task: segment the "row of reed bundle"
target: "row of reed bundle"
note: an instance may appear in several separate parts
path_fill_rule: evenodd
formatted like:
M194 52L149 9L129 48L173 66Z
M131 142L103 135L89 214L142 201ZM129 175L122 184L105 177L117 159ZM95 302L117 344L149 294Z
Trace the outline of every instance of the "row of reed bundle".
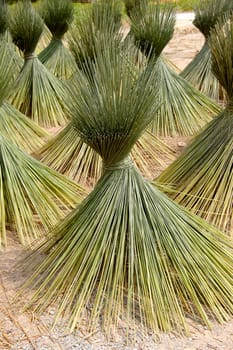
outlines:
M8 237L8 229L14 232L21 244L26 245L31 244L33 240L38 239L46 233L55 223L69 212L85 194L79 185L37 161L28 154L41 147L49 136L47 132L34 122L23 114L7 101L14 88L14 82L16 73L18 69L16 57L16 52L8 41L2 39L0 46L0 161L0 198L1 203L0 216L0 248L7 245ZM7 27L7 9L4 3L1 4L0 31L3 32ZM28 30L24 29L29 37L31 22ZM21 10L24 3L17 4ZM26 10L23 15L28 16L28 12ZM25 38L25 47L26 43L28 37ZM28 22L24 21L25 27ZM19 44L22 48L24 44ZM17 6L15 10L17 14Z
M211 115L215 114L221 109L215 103L201 94L181 78L165 63L164 58L156 61L158 79L162 82L158 102L160 108L156 113L152 125L153 133L156 129L158 134L167 135L181 134L188 135L196 132L202 125L211 120ZM101 159L77 136L72 120L69 125L51 140L40 150L34 154L48 165L84 185L94 184L101 175ZM91 61L95 56L95 51L102 40L116 40L119 45L124 45L123 36L118 31L120 27L120 10L117 3L113 2L105 3L100 1L93 4L91 9L76 25L69 40L69 46L76 60L78 67L85 62ZM146 64L147 58L143 56L145 52L143 47L141 53L134 46L133 41L140 43L135 29L141 21L145 28L144 33L139 25L138 31L142 42L146 40L149 51L153 50L153 42L158 42L158 28L166 22L167 32L161 45L159 55L172 36L174 29L174 8L169 6L161 8L158 4L150 9L144 1L143 4L144 8L134 13L132 22L131 31L124 42L132 41L132 48L135 52L135 63L140 64ZM174 156L166 146L148 131L138 142L133 150L133 158L140 169L148 178L152 178L154 173L153 169L161 162L159 155L163 154L164 162L171 161ZM75 77L68 83L72 86L75 82ZM147 36L150 31L150 38L144 40L143 36ZM137 63L137 57L141 55L140 61ZM110 18L114 20L108 24Z
M78 141L75 145L83 145L84 153L78 153L76 157L88 157L88 151L102 162L102 173L92 192L81 203L76 204L85 193L80 187L20 150L16 145L1 137L0 142L0 186L2 241L6 243L6 221L16 229L22 243L41 235L41 225L43 231L53 227L35 250L31 251L22 268L34 271L20 291L24 296L29 287L34 289L26 304L26 308L33 306L38 313L43 311L53 302L56 306L55 324L61 316L67 317L70 330L76 329L88 313L88 325L91 332L101 327L111 337L111 330L124 323L127 334L139 324L156 334L158 330L188 333L187 317L192 317L210 327L213 319L222 322L228 320L233 311L232 240L205 221L179 205L142 177L131 158L133 146L142 155L141 150L156 148L159 143L146 131L154 124L159 133L182 133L183 119L171 120L169 127L163 128L170 120L162 117L161 110L169 110L176 102L181 105L181 98L171 99L170 94L174 93L172 86L179 86L185 103L190 102L192 95L185 80L172 73L161 56L161 52L171 37L174 29L174 11L171 7L150 4L142 0L137 10L130 13L132 23L131 32L124 41L116 30L119 17L104 17L115 2L109 2L97 1L92 8L98 12L90 12L92 31L94 45L81 46L79 40L82 36L73 37L71 47L77 67L74 78L65 84L58 80L65 92L64 99L71 121L63 135L72 137L67 143ZM24 0L16 5L9 22L13 40L24 54L25 62L16 83L16 92L32 97L31 89L25 90L33 81L38 93L41 82L57 78L47 71L34 53L42 30L41 19L28 2ZM224 87L232 84L230 75L226 85L226 67L230 69L229 58L233 32L231 23L229 31L225 25L212 35L216 43L216 66L222 71L218 75ZM209 100L200 100L201 108L198 113L210 106ZM57 220L72 207L76 206L61 222ZM218 61L219 56L227 62L225 69ZM197 121L190 118L190 124L196 125ZM165 93L164 85L167 84L169 93ZM98 28L104 19L105 26ZM227 47L229 56L224 54ZM187 133L194 132L191 127ZM187 99L186 89L190 95Z
M86 186L94 185L100 177L102 172L102 160L96 152L83 142L75 130L74 122L72 120L61 132L52 139L40 150L34 155L53 168L70 177L74 180ZM84 21L80 21L73 30L70 39L69 44L77 63L77 65L81 70L83 65L88 64L94 59L101 42L106 43L114 40L117 46L124 46L124 42L122 42L122 35L118 31L120 27L120 22L119 9L114 2L109 2L108 6L103 1L93 4L91 11L86 16ZM132 150L132 156L139 169L149 178L153 178L154 169L162 163L164 165L166 161L174 159L174 153L161 141L156 137L147 131L137 142L135 146ZM69 83L68 88L73 88L79 78L78 74ZM132 54L136 56L138 52L137 48L130 42ZM137 75L137 67L134 67L135 73Z

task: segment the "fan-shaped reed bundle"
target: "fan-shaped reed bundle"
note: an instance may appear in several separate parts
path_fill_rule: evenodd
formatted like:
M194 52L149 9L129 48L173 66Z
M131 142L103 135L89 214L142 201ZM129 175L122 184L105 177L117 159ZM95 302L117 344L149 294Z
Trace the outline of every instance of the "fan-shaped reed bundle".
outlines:
M9 57L9 50L7 45L0 45L0 135L17 145L20 148L30 153L30 152L34 151L43 145L47 136L48 139L48 133L36 124L21 113L14 107L6 101L13 83L15 68L15 61L13 56Z
M83 142L77 134L72 121L68 126L52 139L40 150L35 153L36 156L48 165L84 185L93 185L101 175L102 170L102 161L95 151ZM70 47L76 60L77 64L80 69L86 65L90 67L91 63L94 59L98 48L113 40L117 45L123 49L124 45L122 42L122 35L118 33L119 25L118 16L113 14L118 13L114 6L115 2L109 2L107 7L104 2L98 2L92 6L92 12L85 18L85 22L79 22L76 29L74 27L70 41ZM152 178L158 165L164 167L166 162L174 160L174 153L161 141L149 132L146 132L137 142L132 151L132 157L138 167L146 177ZM69 88L76 84L77 77L69 81ZM138 51L132 47L132 60ZM132 45L128 40L127 45ZM137 68L134 68L136 75ZM112 17L115 20L111 22Z
M193 141L182 155L162 173L158 180L161 183L165 183L171 185L171 196L178 202L223 230L229 232L233 232L233 141L233 92L232 88L233 84L233 44L233 24L232 19L223 26L223 23L219 23L213 31L209 40L212 53L213 70L216 77L225 90L228 98L228 102L223 112L218 115L214 119Z
M81 138L103 158L104 163L103 174L96 186L83 203L54 228L52 238L44 243L28 259L24 265L33 263L37 254L43 253L43 259L33 275L26 283L25 287L35 287L34 295L27 306L36 301L36 311L43 311L51 302L59 301L56 320L62 315L66 317L72 331L80 324L87 308L89 325L91 330L101 326L110 334L112 325L117 326L123 318L127 328L133 328L138 321L155 331L159 328L166 331L177 329L181 333L187 330L186 315L191 314L210 326L211 316L222 322L233 312L232 294L233 290L232 277L232 243L227 236L220 233L203 220L191 214L168 198L145 180L136 170L129 156L132 146L152 120L157 107L154 103L157 91L155 71L151 68L152 63L136 75L126 52L120 54L111 41L110 47L99 47L94 58L93 65L89 70L86 64L80 74L73 101L74 124Z
M7 18L7 6L4 0L0 0L0 46L6 46L7 52L9 59L14 61L14 68L13 72L16 77L23 65L23 61L21 57L18 54L15 49L15 46L12 44L11 39L9 36Z
M161 106L156 115L152 123L152 132L158 134L165 136L172 136L181 135L185 136L192 135L198 132L205 124L211 120L213 116L220 111L220 107L209 98L202 94L192 86L183 78L168 66L161 56L156 65L158 79L160 80L160 92L158 96L158 102ZM131 12L131 31L129 35L133 35L137 44L149 59L155 55L160 55L165 45L163 43L159 49L156 44L161 35L160 26L167 22L166 42L170 40L173 34L175 21L175 14L174 9L170 4L161 5L159 1L155 4L147 4L147 1L141 0L141 9L136 8L136 10Z
M76 64L74 58L71 53L68 49L63 42L63 38L65 34L68 30L71 23L73 19L73 6L71 0L42 0L41 6L40 13L46 25L49 29L52 34L52 38L49 44L38 56L42 63L56 76L60 79L69 79L73 75L76 70Z
M25 62L23 67L15 83L14 88L10 97L10 102L23 113L40 125L46 127L50 127L67 124L68 119L68 114L66 110L66 91L62 83L46 69L46 67L42 64L34 53L37 44L43 30L43 21L28 0L22 0L17 3L9 18L9 27L13 40L23 53Z
M211 51L209 45L209 36L211 30L221 18L224 14L229 13L233 10L233 2L226 0L201 0L194 10L195 12L195 18L193 22L196 27L201 31L205 38L205 43L201 49L193 59L181 73L181 76L190 82L194 86L201 91L201 92L218 101L220 97L223 98L223 92L218 80L215 76L212 71L212 66Z

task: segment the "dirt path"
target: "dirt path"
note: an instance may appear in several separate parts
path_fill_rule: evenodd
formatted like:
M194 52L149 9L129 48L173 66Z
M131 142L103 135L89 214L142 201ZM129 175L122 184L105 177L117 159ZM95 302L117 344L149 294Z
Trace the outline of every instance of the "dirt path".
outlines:
M169 42L164 51L165 55L182 71L185 67L192 59L200 49L204 42L204 36L194 27L192 23L193 17L193 13L181 13L177 15L177 19L175 29L175 33L171 41Z
M137 343L133 346L128 346L124 344L124 340L120 334L116 334L116 338L109 342L107 342L102 333L98 332L92 335L85 334L85 330L81 329L73 334L68 334L62 325L57 326L52 332L51 327L54 313L54 309L51 307L46 314L37 319L33 313L20 312L20 310L14 303L13 298L20 284L25 276L14 268L15 263L25 256L26 252L15 241L13 235L9 232L9 246L4 252L0 252L0 350L62 350L110 350L209 350L233 350L233 319L222 325L214 323L211 331L199 324L197 324L190 320L190 336L181 338L174 335L159 334L156 342L149 336L143 340L138 336ZM203 42L203 37L192 25L192 14L190 17L179 15L175 34L165 51L166 55L182 70L200 48Z

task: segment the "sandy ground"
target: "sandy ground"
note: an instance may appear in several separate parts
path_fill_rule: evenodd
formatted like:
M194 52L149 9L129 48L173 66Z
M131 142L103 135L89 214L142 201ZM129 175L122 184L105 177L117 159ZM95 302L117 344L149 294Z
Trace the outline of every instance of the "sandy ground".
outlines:
M51 328L54 312L54 308L49 309L47 313L38 318L31 312L21 312L18 306L15 305L13 299L18 288L25 276L14 268L16 262L25 256L25 252L19 244L17 244L12 233L9 233L9 245L5 251L0 252L0 350L30 350L34 349L41 350L60 350L58 349L70 350L74 349L81 350L105 350L110 349L115 350L119 349L130 350L233 350L233 319L222 325L214 323L211 331L205 327L190 320L190 335L185 337L179 337L175 334L159 334L156 342L149 334L144 340L139 336L136 338L137 342L131 346L127 346L124 342L124 338L117 333L115 338L110 341L106 340L100 331L91 335L85 333L85 329L80 329L73 334L67 333L63 325L58 325L52 332ZM187 15L179 14L175 33L174 37L165 50L166 55L182 70L200 48L203 42L203 37L192 25L192 14ZM179 143L174 139L173 144Z
M204 36L193 26L192 21L194 17L192 13L181 13L176 15L177 17L174 36L170 42L169 42L164 51L165 55L182 71L190 61L198 52L202 46L204 42Z

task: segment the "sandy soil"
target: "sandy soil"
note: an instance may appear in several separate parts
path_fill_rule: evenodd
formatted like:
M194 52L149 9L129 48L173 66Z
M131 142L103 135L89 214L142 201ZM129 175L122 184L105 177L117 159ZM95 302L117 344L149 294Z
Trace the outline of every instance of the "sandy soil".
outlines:
M56 350L60 349L69 350L73 349L86 350L105 350L109 349L140 350L233 350L233 319L222 325L214 323L211 331L205 327L190 320L190 335L187 337L179 337L175 334L159 334L155 342L149 334L144 340L138 335L137 342L132 346L127 346L124 342L124 338L117 333L115 338L110 341L106 341L101 331L91 335L85 333L85 329L80 329L73 334L68 334L63 325L59 325L53 330L51 330L51 325L54 313L54 307L50 308L47 313L38 318L31 312L21 312L19 307L15 305L15 303L13 299L18 288L25 276L14 268L15 264L27 254L18 243L17 245L14 234L9 232L9 245L5 251L0 252L0 350L29 350L33 349L42 350ZM178 20L174 37L165 50L166 55L182 70L200 48L203 42L203 36L191 25L192 17L192 13L189 16L180 14ZM179 140L171 140L171 146L179 148Z
M198 52L202 46L204 42L204 37L192 23L193 17L193 13L181 13L177 15L177 18L174 35L172 39L165 48L164 53L180 70L183 70L185 67Z

